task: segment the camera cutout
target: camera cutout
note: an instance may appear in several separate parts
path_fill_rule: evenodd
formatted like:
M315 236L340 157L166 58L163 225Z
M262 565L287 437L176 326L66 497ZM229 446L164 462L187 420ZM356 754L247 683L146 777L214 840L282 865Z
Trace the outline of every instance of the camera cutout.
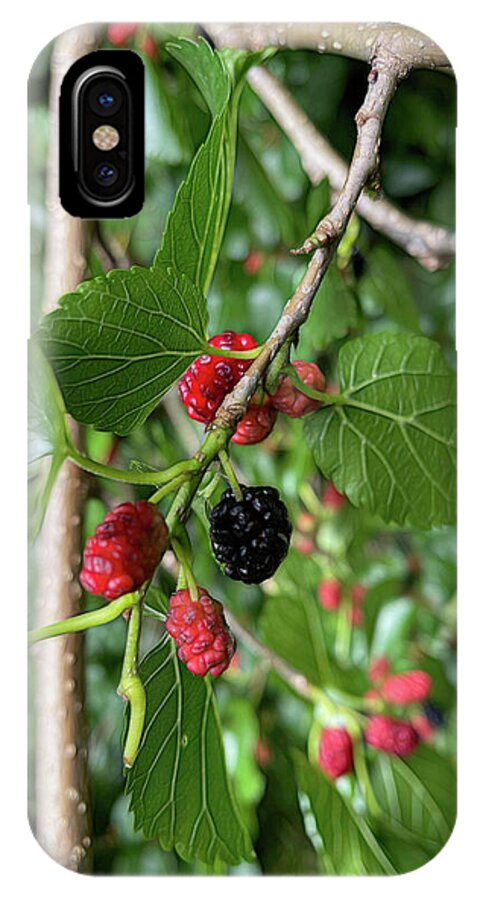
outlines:
M108 50L91 53L76 62L69 70L62 84L60 100L60 194L62 205L70 214L84 218L119 218L136 214L142 207L144 195L144 73L142 61L134 52L127 50Z

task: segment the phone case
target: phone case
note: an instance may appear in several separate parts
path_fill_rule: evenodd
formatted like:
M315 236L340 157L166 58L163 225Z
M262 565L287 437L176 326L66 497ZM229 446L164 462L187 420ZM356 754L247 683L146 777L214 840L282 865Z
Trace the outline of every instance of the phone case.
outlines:
M29 816L34 837L52 860L73 871L107 875L394 875L422 867L444 847L455 821L455 399L454 275L455 83L448 57L429 37L402 23L292 23L288 24L114 24L80 26L55 38L34 63L29 85L32 280L30 360L30 677ZM80 220L62 210L58 197L58 101L62 79L76 58L103 49L130 48L141 56L145 69L146 168L144 209L132 218Z

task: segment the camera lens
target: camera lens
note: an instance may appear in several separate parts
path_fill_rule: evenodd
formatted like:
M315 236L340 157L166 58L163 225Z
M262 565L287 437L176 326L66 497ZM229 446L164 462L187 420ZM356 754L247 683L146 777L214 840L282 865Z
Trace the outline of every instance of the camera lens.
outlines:
M117 168L111 163L105 162L107 163L102 163L97 166L94 172L94 177L97 183L102 187L106 188L115 184L119 176Z
M114 79L106 79L104 77L93 79L88 89L88 102L91 110L97 115L102 117L111 116L117 113L122 106L124 95L124 90L121 84Z
M111 109L115 102L115 99L111 93L107 91L104 91L98 96L97 101L104 110L108 110Z

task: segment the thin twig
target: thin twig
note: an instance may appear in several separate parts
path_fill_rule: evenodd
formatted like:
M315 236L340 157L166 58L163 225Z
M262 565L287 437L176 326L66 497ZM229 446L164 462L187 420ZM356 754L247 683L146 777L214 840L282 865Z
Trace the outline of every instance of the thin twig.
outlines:
M287 303L277 324L258 356L222 404L210 430L223 429L232 430L245 411L267 368L286 341L298 330L308 317L314 298L343 235L362 190L376 172L378 165L378 154L382 124L388 107L400 79L404 77L405 67L403 62L387 51L377 54L372 63L365 100L356 116L357 139L347 177L332 210L317 226L314 237L304 243L304 251L316 246L304 277Z
M266 67L254 67L249 71L248 79L252 87L288 137L298 152L304 169L313 184L317 184L326 176L334 192L339 191L346 180L348 168L345 162L325 138L321 135L285 86ZM447 229L425 221L414 220L383 197L373 198L363 192L359 198L356 211L373 228L384 235L430 271L435 271L449 263L455 254L455 235Z
M250 632L242 625L230 610L225 609L225 615L228 623L235 636L256 655L266 660L285 682L289 684L296 693L311 702L315 702L319 690L312 685L302 674L288 664L273 651L263 644Z

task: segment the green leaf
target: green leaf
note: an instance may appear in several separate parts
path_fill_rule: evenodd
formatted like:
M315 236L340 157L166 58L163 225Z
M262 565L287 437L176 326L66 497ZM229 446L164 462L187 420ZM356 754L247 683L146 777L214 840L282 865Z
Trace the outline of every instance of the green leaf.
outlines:
M62 298L59 308L45 317L40 327L40 340L54 370L69 412L80 422L93 425L97 429L124 435L142 424L168 390L202 351L204 346L207 315L205 299L187 277L163 266L150 269L135 267L127 271L116 270L79 285L76 291Z
M358 314L355 296L353 292L343 279L338 268L334 262L329 268L321 285L309 318L308 327L302 330L300 340L300 351L306 355L313 355L324 349L335 340L341 339L358 324Z
M175 42L168 42L166 46L167 52L182 65L195 83L206 102L213 117L222 112L230 94L231 84L229 76L221 55L213 50L207 42L201 37L195 42L189 39L181 39Z
M419 331L419 318L414 296L404 270L395 255L393 250L382 245L376 245L368 255L366 270L359 283L358 290L363 303L376 309L382 310L390 319L406 329L413 331Z
M188 40L169 45L170 51L189 73L203 94L214 118L206 139L198 151L190 167L187 177L178 190L174 205L168 217L161 247L155 258L154 266L172 265L188 276L205 296L210 286L224 233L230 203L235 159L239 90L234 90L231 79L219 54L212 51L205 41L194 43Z
M146 838L157 838L164 850L174 850L185 860L197 859L212 865L218 860L232 865L253 857L249 835L239 817L226 772L222 739L215 699L209 678L193 676L178 659L174 642L165 635L158 646L147 655L140 665L140 675L146 690L147 703L145 729L137 758L127 777L126 791L131 797L130 807L134 815L135 829L141 829Z
M402 588L400 579L392 578L381 581L369 588L365 600L363 607L364 611L364 630L368 645L371 647L377 621L383 610L388 602L401 596Z
M380 609L373 628L370 618L367 625L372 630L371 651L372 657L385 655L393 661L402 655L407 637L412 629L416 614L416 606L414 601L405 597L400 597L387 603ZM368 607L368 600L366 597L365 614L369 616Z
M234 163L236 130L236 117L227 112L215 119L206 140L195 156L186 179L178 190L173 208L169 213L161 247L155 258L154 266L172 265L187 276L206 295L210 286L223 237L230 202Z
M255 758L255 752L259 739L259 725L258 718L252 705L250 698L230 696L226 702L223 717L224 725L225 743L227 751L227 764L231 774L239 804L246 815L250 813L252 806L260 800L264 790L265 780L259 768ZM254 820L256 816L250 816Z
M341 348L339 356L339 383L343 401L306 418L305 438L320 469L353 504L378 514L384 521L424 528L455 521L455 378L443 359L438 345L426 338L404 333L394 334L385 332L351 340Z
M327 873L344 875L387 874L395 874L396 870L387 856L374 833L364 818L357 814L336 788L319 769L313 769L302 754L295 750L294 759L302 809L306 820L306 826L324 864Z
M268 598L260 619L260 628L266 644L283 659L300 672L313 684L324 686L326 682L332 684L335 680L331 667L325 637L321 611L316 596L315 589L318 582L318 570L312 561L303 557L291 550L286 564L279 579L279 593Z
M402 837L412 843L417 843L428 850L431 856L435 855L445 844L449 838L455 822L456 808L456 781L453 767L447 759L430 747L421 744L414 753L404 759L379 753L371 768L372 785L379 803L388 817L388 824Z
M45 456L57 454L63 458L67 455L69 443L69 436L66 420L66 412L62 396L50 366L36 341L30 339L28 355L28 459L30 463Z

